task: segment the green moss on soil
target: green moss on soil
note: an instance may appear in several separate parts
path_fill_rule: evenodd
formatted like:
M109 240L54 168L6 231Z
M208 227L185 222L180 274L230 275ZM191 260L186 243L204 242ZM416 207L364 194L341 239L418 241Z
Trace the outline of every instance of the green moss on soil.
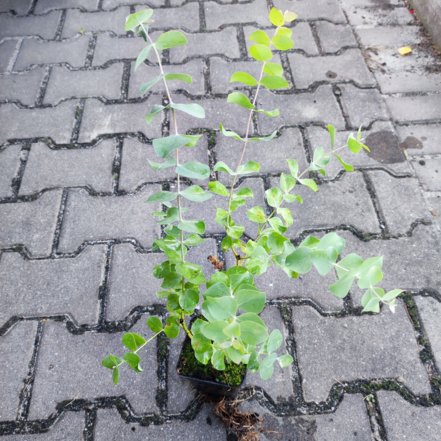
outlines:
M226 369L223 371L218 371L209 363L206 365L201 364L195 357L194 352L189 339L186 339L181 353L179 365L179 373L186 376L195 377L199 379L212 381L230 386L240 386L246 373L246 365L242 364L238 365L233 363L226 362Z

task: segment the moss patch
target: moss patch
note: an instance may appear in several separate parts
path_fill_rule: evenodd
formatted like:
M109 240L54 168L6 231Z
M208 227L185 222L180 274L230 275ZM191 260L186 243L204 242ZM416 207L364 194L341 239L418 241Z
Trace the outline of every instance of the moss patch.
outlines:
M199 379L212 381L235 387L241 385L246 372L246 365L242 364L238 365L233 363L226 362L226 369L223 371L218 371L209 363L206 365L201 364L195 357L194 352L189 339L186 339L184 343L179 362L178 370L180 374L191 377L195 377Z

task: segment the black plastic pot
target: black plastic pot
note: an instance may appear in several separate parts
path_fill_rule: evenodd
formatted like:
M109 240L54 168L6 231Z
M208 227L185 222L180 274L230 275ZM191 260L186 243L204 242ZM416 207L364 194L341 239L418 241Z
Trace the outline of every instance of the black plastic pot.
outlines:
M182 369L183 356L185 345L191 345L191 341L187 338L184 342L178 362L177 368L177 372L179 376L183 379L190 381L197 390L206 395L217 396L217 397L222 396L230 397L235 395L239 391L244 380L246 375L246 370L244 371L242 379L239 385L232 386L216 380L215 379L199 378L199 377L186 374L185 375L181 373Z

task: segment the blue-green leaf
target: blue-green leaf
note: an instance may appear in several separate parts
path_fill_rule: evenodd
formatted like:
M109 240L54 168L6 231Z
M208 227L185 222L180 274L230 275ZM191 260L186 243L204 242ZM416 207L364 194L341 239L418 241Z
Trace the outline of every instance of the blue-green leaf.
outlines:
M172 108L186 113L194 117L201 119L205 118L205 111L204 111L203 107L198 104L194 103L185 104L179 103L173 103L169 106Z
M210 170L207 165L197 161L190 161L184 164L180 164L176 169L176 172L182 176L186 177L190 179L204 180L208 178L210 174Z

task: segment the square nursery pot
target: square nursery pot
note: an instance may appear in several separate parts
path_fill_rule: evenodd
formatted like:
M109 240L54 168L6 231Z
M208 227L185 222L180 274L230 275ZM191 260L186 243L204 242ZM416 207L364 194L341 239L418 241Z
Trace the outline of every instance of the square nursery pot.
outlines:
M177 372L180 377L184 379L189 380L198 391L206 395L215 396L225 396L230 397L235 395L240 389L246 375L246 365L236 365L232 363L226 365L225 371L217 371L210 364L206 366L197 361L194 355L193 349L191 345L191 340L187 337L184 342L177 365ZM230 384L224 379L230 375L235 379L234 384Z

